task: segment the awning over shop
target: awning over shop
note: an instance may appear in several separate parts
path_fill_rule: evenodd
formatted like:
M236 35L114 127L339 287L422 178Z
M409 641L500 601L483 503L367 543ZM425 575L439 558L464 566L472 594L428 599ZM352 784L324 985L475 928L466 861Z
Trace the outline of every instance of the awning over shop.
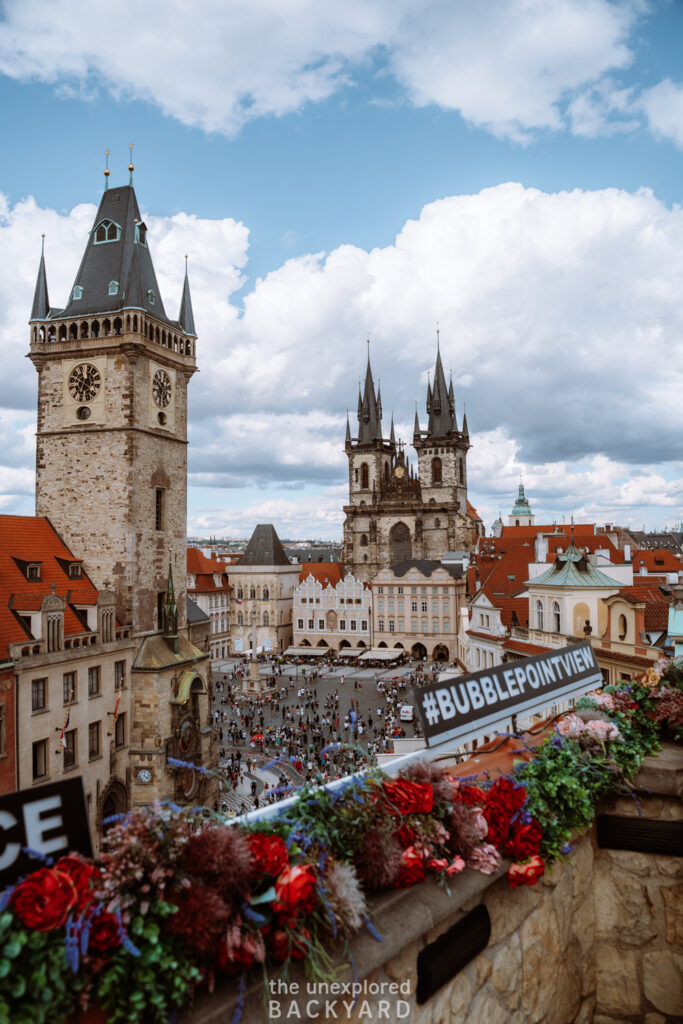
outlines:
M357 658L363 654L367 649L365 648L341 648L337 653L336 658Z
M302 656L321 657L330 654L330 649L326 647L322 648L318 647L313 648L309 647L289 647L283 652L284 656Z
M406 652L402 649L387 649L382 648L378 649L372 649L365 652L360 659L362 661L392 661L397 660Z

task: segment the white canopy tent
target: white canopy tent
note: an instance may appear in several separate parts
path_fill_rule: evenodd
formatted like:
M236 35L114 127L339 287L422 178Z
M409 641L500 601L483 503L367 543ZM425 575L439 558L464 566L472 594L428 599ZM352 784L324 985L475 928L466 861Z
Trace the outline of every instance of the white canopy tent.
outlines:
M397 660L405 653L404 649L390 649L381 648L377 649L370 649L363 654L360 659L362 661L393 661Z
M326 647L289 647L283 652L284 656L301 656L322 657L330 654L330 649Z

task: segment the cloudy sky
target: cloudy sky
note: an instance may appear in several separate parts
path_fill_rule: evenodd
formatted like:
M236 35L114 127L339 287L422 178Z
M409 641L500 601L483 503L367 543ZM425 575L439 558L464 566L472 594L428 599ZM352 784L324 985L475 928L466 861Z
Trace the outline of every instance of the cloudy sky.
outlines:
M427 373L434 364L438 321L444 365L452 370L458 419L466 406L473 446L469 456L470 495L487 525L510 509L521 475L538 521L576 517L669 527L683 518L683 4L664 0L432 0L182 0L5 0L0 9L0 110L4 158L0 163L0 511L32 513L36 377L27 353L27 324L43 232L52 305L66 302L103 187L104 150L111 149L112 185L127 182L128 142L135 142L135 183L167 311L177 316L185 251L189 255L200 369L190 387L189 533L245 536L257 522L273 521L281 536L341 537L346 474L343 440L347 407L354 412L370 336L373 371L381 383L386 432L393 409L398 434L410 441L416 401L423 421Z

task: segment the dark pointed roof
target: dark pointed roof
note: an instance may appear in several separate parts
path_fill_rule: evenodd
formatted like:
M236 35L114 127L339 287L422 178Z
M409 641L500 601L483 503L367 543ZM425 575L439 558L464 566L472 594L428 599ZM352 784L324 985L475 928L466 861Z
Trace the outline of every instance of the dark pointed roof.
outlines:
M419 422L418 412L416 407L415 413L414 432L414 437L419 437L421 434L421 430Z
M390 439L390 444L395 446L396 442L395 440L395 436L394 419L392 411L391 422Z
M61 316L76 316L119 312L126 309L142 309L157 319L175 325L165 313L146 237L146 227L143 222L133 187L129 185L112 188L104 192L68 302ZM96 230L103 221L109 221L118 227L118 239L109 241L96 242ZM111 281L119 283L117 294L108 294ZM74 299L74 290L78 287L83 289L82 298Z
M242 556L239 560L238 565L268 566L275 565L287 565L291 564L272 524L258 524L255 529Z
M346 424L345 447L350 449L352 442L350 427L350 424L348 410L347 413Z
M462 433L465 438L469 437L466 413L465 411L463 418Z
M44 238L41 250L41 256L31 312L30 321L47 319L49 311L49 300L44 255Z
M187 267L187 257L186 259L185 277L178 320L185 334L197 337L196 333L194 321L190 290Z
M437 354L433 388L428 387L427 406L427 411L429 415L428 428L428 436L433 437L445 437L455 429L453 410L446 382L439 348Z
M359 425L358 444L370 444L377 440L382 438L381 417L381 406L378 407L378 397L375 391L371 368L369 354L368 357L365 385L362 397L359 401Z

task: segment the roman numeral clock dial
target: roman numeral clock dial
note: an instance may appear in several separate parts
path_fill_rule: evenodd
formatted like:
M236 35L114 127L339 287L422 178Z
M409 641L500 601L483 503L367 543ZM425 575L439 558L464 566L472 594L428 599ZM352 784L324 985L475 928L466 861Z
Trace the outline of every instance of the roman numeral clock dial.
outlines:
M74 400L81 402L91 402L99 392L101 383L100 371L93 365L86 362L75 367L70 374L68 382L69 393Z
M157 406L163 409L168 407L171 399L172 387L169 375L163 370L157 370L154 375L152 385L152 392L154 400Z

